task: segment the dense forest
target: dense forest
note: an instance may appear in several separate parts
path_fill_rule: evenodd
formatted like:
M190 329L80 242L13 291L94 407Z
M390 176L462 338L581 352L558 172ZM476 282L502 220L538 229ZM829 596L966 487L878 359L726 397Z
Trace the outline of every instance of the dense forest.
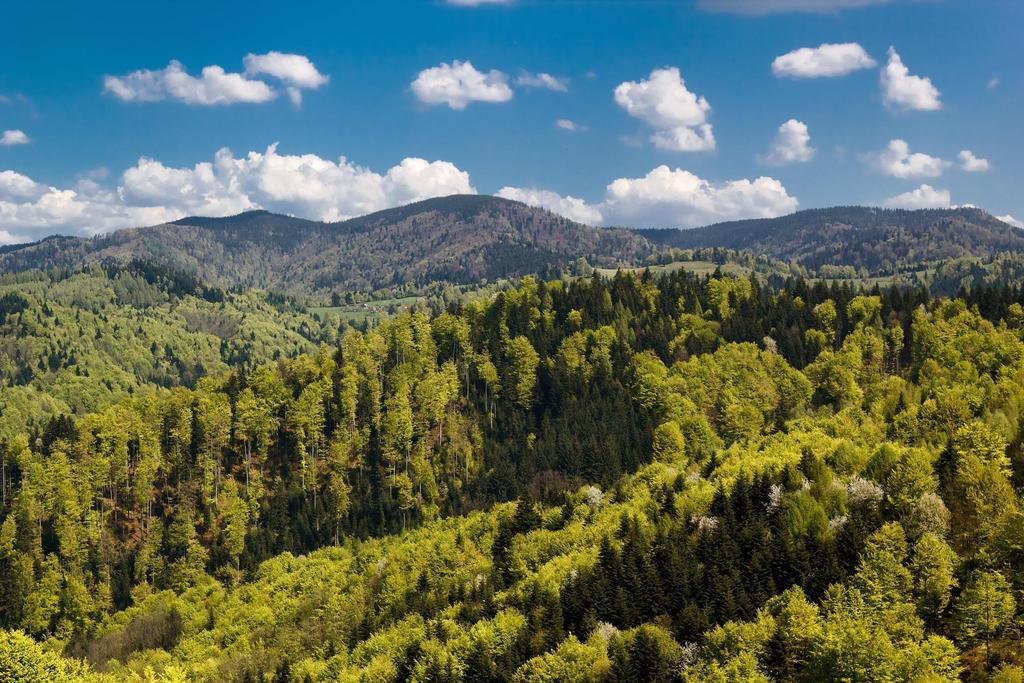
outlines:
M285 298L256 291L232 292L202 284L195 278L145 262L134 261L129 263L109 262L81 271L38 271L0 276L0 434L9 437L52 416L89 413L127 397L159 387L192 386L202 377L221 374L233 367L253 366L314 350L322 343L332 343L340 337L336 320L327 324Z
M304 354L211 366L193 382L169 381L86 414L60 414L0 439L0 676L14 680L407 681L861 681L1022 680L1019 612L1024 540L1022 416L1024 409L1024 293L1018 286L981 286L935 299L924 286L866 290L793 278L770 285L761 277L697 276L683 269L544 281L531 279L489 298L392 316L370 330L341 329ZM3 300L5 325L30 309L10 293ZM190 297L212 304L222 293L193 282ZM295 350L318 335L297 333ZM177 288L166 275L159 291Z

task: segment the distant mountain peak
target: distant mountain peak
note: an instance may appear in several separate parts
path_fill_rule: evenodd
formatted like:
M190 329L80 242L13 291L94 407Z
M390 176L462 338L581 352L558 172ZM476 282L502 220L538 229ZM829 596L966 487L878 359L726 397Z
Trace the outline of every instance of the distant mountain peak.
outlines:
M299 226L307 227L320 224L319 222L271 212L263 209L254 209L230 216L214 217L191 216L172 221L170 225L204 228L214 230L222 230L226 229L241 230L265 229L271 226L293 228Z
M248 220L257 217L267 215L278 215L264 209L252 209L232 215L219 217L199 216L189 216L169 222L173 224L186 225L194 225L199 222L243 220Z

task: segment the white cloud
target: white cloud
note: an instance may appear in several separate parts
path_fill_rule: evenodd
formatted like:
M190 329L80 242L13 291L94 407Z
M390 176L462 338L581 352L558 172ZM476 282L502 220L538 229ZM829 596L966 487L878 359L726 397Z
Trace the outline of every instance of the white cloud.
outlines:
M891 208L914 209L939 208L951 208L951 196L948 190L936 189L927 184L922 184L917 189L900 194L885 200L884 205Z
M987 159L977 157L969 150L961 150L958 155L961 163L960 168L965 171L970 172L984 172L989 170L990 165Z
M747 15L762 15L787 12L832 13L844 9L852 9L885 4L893 0L698 0L698 6L702 9L709 11L724 12Z
M6 245L23 243L31 241L30 238L23 237L12 233L6 230L0 230L0 245Z
M115 192L101 188L89 181L82 182L73 189L63 189L45 186L31 181L33 189L30 196L18 197L4 196L0 192L0 229L9 235L12 230L21 235L28 235L34 232L36 237L54 232L91 234L121 227L159 223L183 214L163 207L135 207L126 205ZM16 241L24 241L32 238L24 236Z
M558 77L543 72L535 74L523 71L516 79L516 85L529 88L545 89L560 92L568 92L568 81L566 78Z
M188 74L180 62L173 60L163 70L138 70L123 76L105 76L104 89L122 101L131 102L151 102L169 99L177 100L188 104L205 105L224 105L236 103L260 103L270 101L276 97L276 91L263 81L251 79L240 73L227 73L222 67L215 65L204 67L199 78Z
M716 148L711 125L706 120L711 107L704 97L699 97L687 89L677 67L654 69L647 80L624 82L615 87L614 100L632 116L640 119L655 130L650 139L657 148L675 151L707 151Z
M0 232L0 240L22 241L52 233L95 234L126 227L157 224L189 215L224 215L257 208L323 220L338 220L436 196L476 193L468 173L447 162L408 157L382 174L356 165L343 157L334 162L313 154L295 155L280 154L274 144L265 150L236 157L229 149L220 149L211 160L184 167L170 167L155 159L143 158L122 173L114 187L103 185L101 176L86 177L70 188L49 187L14 171L0 171ZM683 170L659 166L641 178L619 178L608 185L602 201L595 203L541 189L502 187L498 195L543 207L581 222L690 227L730 219L776 216L793 211L798 205L778 180L768 177L714 183Z
M123 76L104 76L104 91L125 102L151 102L171 99L194 105L225 105L237 103L263 103L275 99L280 92L258 76L269 76L282 82L291 101L297 105L301 103L303 89L317 89L329 81L329 77L319 72L310 60L302 55L272 51L261 55L249 53L244 59L245 73L227 73L221 66L213 65L203 68L199 76L191 76L180 62L173 60L162 70L138 70Z
M208 204L214 199L325 220L338 220L434 196L475 192L467 174L448 162L408 158L382 175L355 165L343 157L336 162L312 154L298 155L279 155L275 144L263 152L251 152L243 158L236 158L227 150L218 151L212 169L220 192L212 197L203 191L205 181L201 176L191 183L178 183L186 196L201 197L201 204ZM188 207L189 213L219 213L207 209ZM130 187L127 172L124 187ZM202 176L201 164L195 168Z
M217 153L215 163L201 162L190 168L169 168L159 161L143 157L123 173L117 192L118 197L125 205L136 207L165 208L170 215L177 211L182 213L212 215L228 215L256 207L238 182L229 182L229 175L233 175L232 162L229 151L222 150Z
M512 100L513 92L507 81L507 75L495 69L485 73L479 71L468 61L463 62L456 60L449 64L445 63L421 71L411 85L413 92L422 102L433 105L446 104L452 109L461 110L474 101L498 103Z
M618 178L607 186L602 201L593 204L572 196L563 196L551 191L529 188L503 187L497 195L550 210L578 221L591 224L690 228L727 220L779 216L794 211L798 205L796 198L790 196L778 180L768 177L760 177L754 180L743 179L717 183L703 179L687 171L661 165L641 178Z
M988 90L995 90L999 86L1000 82L1000 78L997 76L992 76L988 81L986 85Z
M881 152L865 155L861 158L881 173L895 177L902 178L939 177L950 164L948 161L922 153L911 153L908 145L903 139L894 139L889 142L887 149Z
M578 222L592 225L599 224L602 220L602 214L600 208L586 203L584 200L570 196L562 196L552 191L529 188L518 188L505 186L498 191L497 196L522 202L529 205L544 208Z
M744 218L772 217L792 212L798 205L798 200L790 195L778 180L768 177L760 177L754 180L743 179L717 183L700 178L691 172L662 165L654 169L642 178L620 178L608 185L602 208L606 222L638 226L693 227L714 222Z
M807 125L795 119L790 119L779 126L778 131L768 152L757 157L759 162L766 165L779 166L810 161L814 157L816 150L809 145L810 139Z
M10 170L0 171L0 201L12 201L37 198L46 192L46 187L37 183L28 177Z
M272 51L262 55L248 54L243 60L247 74L267 74L290 84L301 88L316 89L327 83L329 78L319 72L313 63L306 56Z
M30 138L23 131L14 129L16 130L4 130L0 136L0 146L10 146L26 144L30 142Z
M404 204L433 197L457 194L476 194L476 189L471 185L469 173L461 170L452 163L445 161L429 161L415 157L403 159L398 165L391 168L383 178L381 183L384 193L384 205L379 208Z
M936 110L941 109L940 93L929 78L911 75L894 48L890 47L888 51L889 60L886 66L881 70L880 79L884 102L892 108L908 110Z
M171 168L156 160L143 158L122 174L118 187L110 189L86 178L70 189L48 187L12 171L0 171L0 230L66 232L93 234L119 228L160 223L190 214L224 215L258 207L323 220L338 220L435 196L476 192L467 173L448 162L406 158L382 174L356 165L341 157L337 162L314 155L281 155L273 144L263 152L252 152L237 158L227 148L218 151L212 162L200 162L189 168Z
M262 55L248 54L243 61L248 75L257 75L264 74L278 79L287 84L287 91L292 102L297 105L301 104L303 89L316 89L329 82L329 77L319 72L311 60L302 55L272 51Z
M568 79L558 77L543 73L537 74L532 74L523 71L515 81L515 84L527 88L540 88L543 90L553 90L557 92L568 92L569 88Z
M826 43L816 48L803 47L776 58L772 64L773 74L778 77L803 78L832 77L842 76L857 70L875 67L878 63L857 43L830 44Z
M1017 228L1024 229L1024 221L1019 220L1010 214L1006 214L1001 216L997 216L998 219L1008 224Z
M703 124L697 128L679 127L655 132L650 139L657 148L671 151L686 152L709 151L714 149L716 145L711 124Z
M558 128L572 132L582 132L588 129L586 126L568 119L558 119L555 124Z

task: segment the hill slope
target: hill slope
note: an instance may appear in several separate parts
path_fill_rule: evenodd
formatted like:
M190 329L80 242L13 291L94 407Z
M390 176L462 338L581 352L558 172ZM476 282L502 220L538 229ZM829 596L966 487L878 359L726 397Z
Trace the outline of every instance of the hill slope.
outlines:
M747 250L814 268L827 264L863 267L872 272L887 272L926 262L969 256L987 259L1005 251L1024 251L1024 233L980 209L964 208L941 210L897 210L855 206L808 210L777 218L726 222L691 230L642 230L637 232L653 242L665 246L683 248L718 247Z
M792 281L779 289L671 275L536 283L472 309L398 315L364 334L352 331L331 349L133 400L0 442L0 608L0 681L416 682L815 681L1020 681L1019 667L987 677L988 662L1023 664L1016 626L1024 569L1019 543L1023 502L1017 491L1024 373L1019 289L979 295L995 306L986 314L963 299L928 300L918 292L866 297Z
M520 203L495 197L463 195L432 199L337 223L323 223L257 211L224 218L187 218L168 224L117 232L97 238L56 237L0 253L0 273L54 267L77 268L109 258L150 260L198 275L202 280L221 286L259 287L289 292L320 292L342 289L372 290L410 282L444 280L458 283L537 273L584 257L596 265L638 264L654 250L647 241L629 231L595 229Z
M337 322L323 323L313 315L282 305L273 305L268 297L256 292L237 293L215 290L144 264L134 263L114 268L94 268L66 275L35 272L0 279L0 442L31 425L43 425L51 417L67 413L83 414L135 395L151 393L159 387L192 386L202 377L315 350L319 344L337 342Z

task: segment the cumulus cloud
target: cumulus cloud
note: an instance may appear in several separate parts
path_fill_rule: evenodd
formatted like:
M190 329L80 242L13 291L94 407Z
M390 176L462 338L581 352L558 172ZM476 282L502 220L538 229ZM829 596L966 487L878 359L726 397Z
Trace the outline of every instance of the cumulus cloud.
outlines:
M397 165L388 170L381 182L384 196L382 208L414 202L433 197L457 194L476 194L476 189L471 185L469 173L461 170L452 163L445 161L430 161L413 157L404 159Z
M278 153L276 144L264 150L236 158L228 148L218 151L212 161L198 163L191 167L170 167L155 159L143 158L122 174L116 188L107 188L88 178L71 188L48 187L14 171L0 171L0 230L96 234L119 228L160 223L191 214L224 215L258 207L322 220L338 220L435 196L476 192L467 173L448 162L408 157L382 174L356 165L343 157L334 161L311 154L289 155Z
M124 174L121 193L130 203L156 203L158 198L189 213L222 214L257 207L324 220L338 220L433 196L475 192L469 181L469 175L448 162L408 158L382 175L351 163L343 157L336 162L313 154L295 155L278 154L276 145L272 145L263 152L250 152L244 157L237 158L227 149L220 150L212 163L197 164L193 169L166 169L158 162L143 160ZM148 191L153 184L164 184L155 192Z
M716 143L710 124L703 124L697 128L681 127L655 132L650 138L656 148L672 151L686 152L695 151L707 151L715 149Z
M176 168L166 166L160 161L144 157L140 158L134 166L123 172L117 192L118 198L127 206L166 209L168 214L183 214L226 215L256 207L239 183L231 183L228 175L236 176L232 167L233 161L228 150L222 150L217 153L214 163L206 162L197 163L192 168Z
M523 71L516 79L516 85L528 88L545 89L560 92L568 92L568 81L566 78L558 77L543 72L535 74Z
M941 109L940 93L929 78L911 75L894 48L890 47L888 51L889 61L880 74L880 82L885 104L891 108L906 110L936 110Z
M412 91L420 101L432 105L445 104L452 109L461 110L473 101L499 103L511 100L513 93L505 73L493 69L485 73L477 70L470 61L454 60L451 64L443 63L438 66L421 70L411 85Z
M1006 214L1001 216L997 216L998 219L1004 222L1017 228L1024 229L1024 221L1019 220L1010 214Z
M857 70L876 67L877 63L858 43L829 44L825 43L816 48L803 47L776 58L772 64L773 74L778 77L801 78L834 77L845 75Z
M864 155L862 159L881 173L895 177L902 178L939 177L950 164L948 161L922 153L911 153L907 142L901 139L894 139L889 142L887 149L881 152Z
M46 192L45 186L39 184L28 177L10 170L0 171L0 200L13 201L23 199L34 199Z
M15 129L13 130L4 130L0 136L0 146L10 147L10 146L26 144L30 142L29 136L20 130Z
M951 208L951 196L949 190L936 189L927 184L922 184L916 189L886 199L884 205L891 208L914 209L939 208Z
M595 203L545 190L530 188L502 187L498 195L547 209L581 222L592 224L690 228L726 220L779 216L794 211L798 205L797 199L789 195L783 185L775 178L761 177L754 180L743 179L716 183L703 179L688 171L661 165L640 178L618 178L607 186L602 200Z
M789 195L780 181L769 177L759 177L754 180L744 179L716 183L703 179L688 171L661 165L641 178L620 178L609 184L602 207L607 221L618 224L687 228L720 221L744 218L773 217L792 212L798 205L797 199Z
M989 170L990 165L987 159L977 157L969 150L961 150L958 155L960 162L960 168L965 171L970 172L984 172Z
M810 139L807 125L795 119L790 119L780 125L768 152L757 156L758 161L763 164L773 166L780 166L810 161L814 157L816 150L809 145Z
M614 89L615 102L632 116L643 121L655 131L649 139L657 148L675 151L706 151L715 149L715 141L711 125L706 120L711 108L706 99L688 91L677 67L654 69L647 80L623 82Z
M303 89L316 89L329 82L329 77L319 72L311 60L306 56L295 54L273 51L260 55L250 53L243 59L247 75L267 75L277 79L286 84L289 97L295 105L301 104Z
M21 241L51 233L95 234L126 227L157 224L189 215L225 215L258 208L322 220L338 220L436 196L476 193L469 174L449 162L408 157L380 174L341 157L336 162L313 154L295 155L281 154L273 144L263 151L237 156L227 149L220 149L211 160L179 168L145 157L123 172L112 186L102 185L103 177L85 177L69 189L48 186L14 171L0 171L0 232L0 240ZM536 188L502 187L498 195L539 206L584 223L690 227L730 219L776 216L793 211L798 205L779 181L769 177L711 182L682 169L659 166L641 178L620 178L607 185L602 200L591 204L582 199Z
M329 78L319 72L313 63L306 56L272 51L262 55L248 54L243 60L247 74L267 74L297 87L315 89L327 83Z
M725 12L746 15L763 15L775 13L796 12L817 13L821 14L836 12L840 10L860 8L875 5L887 4L893 0L698 0L698 6L706 11Z
M222 67L215 65L204 67L199 77L188 74L180 62L173 60L163 70L138 70L123 76L105 76L103 89L124 102L152 102L170 99L197 105L223 105L237 103L262 103L274 99L278 93L263 81L251 79L240 73L227 73Z
M43 185L18 174L6 170L0 174L14 174L0 179L0 230L9 236L16 232L19 241L57 232L91 234L121 227L159 223L181 214L163 207L136 207L125 204L116 192L102 188L91 181L83 181L73 188L62 189ZM10 183L13 179L13 193Z
M498 191L497 196L522 202L529 205L544 208L578 222L592 225L599 224L602 220L602 213L599 207L588 204L582 199L570 196L563 196L551 191L532 188L519 188L505 186Z
M152 102L166 100L174 100L193 105L225 105L239 103L263 103L275 99L280 92L258 76L267 76L280 80L293 103L301 103L302 89L316 89L327 83L330 78L319 72L310 59L302 55L277 52L270 52L259 55L251 53L244 58L245 73L226 72L220 65L204 66L199 76L190 75L179 61L173 60L162 70L138 70L123 76L106 75L104 79L104 91L125 102Z

